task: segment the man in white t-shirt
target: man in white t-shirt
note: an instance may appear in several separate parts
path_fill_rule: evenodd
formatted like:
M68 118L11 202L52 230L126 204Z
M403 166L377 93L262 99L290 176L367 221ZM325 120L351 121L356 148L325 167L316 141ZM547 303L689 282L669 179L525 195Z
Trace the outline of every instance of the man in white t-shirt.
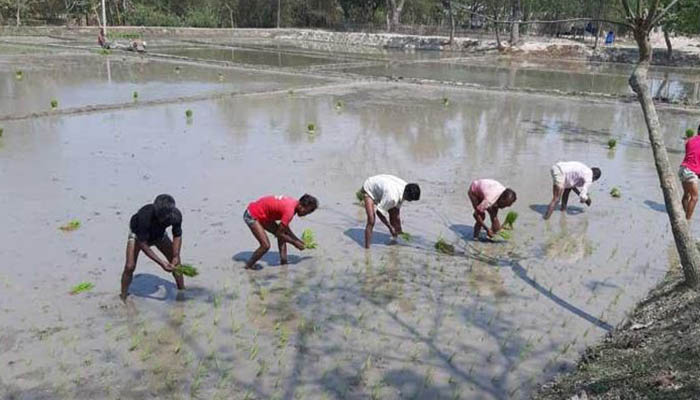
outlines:
M551 174L553 181L553 198L543 219L548 219L551 215L558 201L561 197L561 210L566 211L569 195L572 190L580 197L580 202L590 206L591 200L588 193L591 184L599 179L601 175L601 170L595 167L591 168L582 163L573 161L567 162L558 162L551 167Z
M364 203L367 215L367 222L365 232L365 249L370 247L373 228L375 223L375 213L388 228L393 238L402 233L400 214L400 208L404 200L409 201L417 201L420 197L420 189L418 185L414 183L407 183L399 178L388 174L372 176L366 180L363 185L362 192L364 196Z

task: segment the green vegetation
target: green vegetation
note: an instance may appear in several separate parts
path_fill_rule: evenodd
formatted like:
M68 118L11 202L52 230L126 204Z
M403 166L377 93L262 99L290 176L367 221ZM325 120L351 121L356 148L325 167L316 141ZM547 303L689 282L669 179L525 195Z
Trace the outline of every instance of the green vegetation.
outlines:
M608 142L608 147L610 150L615 149L617 144L617 140L613 138L610 138Z
M615 198L620 198L621 196L621 192L619 188L615 187L613 187L610 192L610 195Z
M302 234L301 238L304 243L306 249L315 249L317 246L317 244L314 237L313 231L310 229L305 229Z
M83 292L90 291L94 286L94 284L89 282L81 282L73 287L70 292L71 295L75 295Z
M344 107L344 103L340 100L337 101L335 106L337 110L339 110L343 108Z
M407 242L409 242L412 240L412 236L409 233L405 232L401 232L403 233L399 234L400 237Z
M450 103L448 98L444 97L442 100L443 105L445 106L449 106L449 102Z
M514 224L517 220L519 215L517 212L513 211L509 211L506 216L505 221L503 225L506 229L513 229L514 225Z
M51 109L54 110L58 108L58 100L54 99L52 99L50 103Z
M133 99L136 100L139 98L139 93L136 91L134 91L132 95Z
M190 264L181 264L175 268L175 272L188 277L194 277L198 275L199 275L198 269L194 267Z
M21 70L17 70L15 76L17 80L22 80L23 78L23 71Z
M98 52L101 55L111 55L111 53L112 53L110 49L102 48L103 49L99 49Z
M363 189L359 189L355 194L356 194L356 198L357 200L360 204L364 204L364 191Z
M0 137L2 137L4 132L4 128L0 127Z
M58 228L61 230L67 232L76 230L81 227L81 223L79 220L75 219Z
M435 249L440 253L448 255L454 255L455 251L455 249L453 245L448 243L441 237L440 236L435 244Z
M695 135L695 131L692 129L687 129L685 132L685 136L686 138L690 138L694 136Z
M193 111L191 109L187 109L185 112L185 114L187 119L191 119L193 116Z
M308 132L312 134L315 133L316 129L316 127L314 123L309 123L307 126L307 128Z

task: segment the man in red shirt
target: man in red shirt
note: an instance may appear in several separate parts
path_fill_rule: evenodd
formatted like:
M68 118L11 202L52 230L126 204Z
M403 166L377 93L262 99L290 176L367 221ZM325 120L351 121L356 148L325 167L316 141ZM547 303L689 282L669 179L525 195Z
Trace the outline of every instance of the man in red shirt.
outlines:
M700 125L698 128L698 134L687 139L685 145L685 156L679 170L679 176L681 180L684 193L682 199L682 203L686 216L687 221L691 219L698 200L698 185L700 170Z
M270 242L265 232L268 231L277 237L281 264L287 264L287 242L300 250L306 249L304 243L290 230L289 225L295 214L302 217L315 211L318 206L318 202L316 198L305 193L300 199L283 196L269 196L263 197L254 202L250 203L244 213L243 218L260 245L246 263L245 269L254 269L257 262L270 249Z

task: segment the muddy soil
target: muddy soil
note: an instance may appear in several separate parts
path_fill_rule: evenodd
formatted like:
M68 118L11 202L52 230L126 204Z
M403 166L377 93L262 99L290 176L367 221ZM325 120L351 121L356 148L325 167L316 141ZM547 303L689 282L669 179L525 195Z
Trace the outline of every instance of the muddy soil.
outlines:
M14 95L0 106L0 115L23 114L55 95L50 81L63 88L60 105L117 101L150 84L154 93L208 93L224 84L246 93L257 85L270 92L248 97L221 97L143 105L91 112L5 120L0 145L0 208L11 211L0 214L0 255L6 267L0 272L0 366L0 396L23 399L52 398L527 398L538 383L573 365L581 350L611 330L665 273L672 253L672 240L638 105L535 95L372 81L352 83L328 77L320 70L302 70L298 75L222 66L223 84L212 66L134 58L109 61L115 75L105 81L105 58L76 55L70 63L31 69L18 81L9 67L1 81ZM179 293L168 275L142 256L126 306L117 297L130 215L163 191L173 194L184 216L183 260L199 267L200 276L187 280L188 290ZM291 224L295 232L313 228L320 246L315 250L291 253L289 266L280 266L276 247L264 258L261 272L241 269L256 243L241 218L247 204L265 194L301 195L306 192L319 196L320 210ZM423 199L401 210L411 241L395 241L378 225L370 252L361 247L365 213L355 202L355 192L366 177L384 171L421 184ZM498 179L517 190L519 217L513 239L495 243L470 241L473 223L466 195L468 182L481 176ZM593 207L576 204L544 223L541 217L551 192L550 164L563 159L577 159L602 168L603 178L592 187ZM697 115L661 111L662 126L673 164L681 161L684 129L697 125ZM457 247L456 256L437 255L433 245L440 236ZM94 290L76 296L67 293L82 280L95 283ZM70 233L57 229L75 218L82 224ZM618 148L610 152L605 145L610 137L618 138ZM609 197L612 186L621 189L622 199ZM302 90L286 89L293 75Z

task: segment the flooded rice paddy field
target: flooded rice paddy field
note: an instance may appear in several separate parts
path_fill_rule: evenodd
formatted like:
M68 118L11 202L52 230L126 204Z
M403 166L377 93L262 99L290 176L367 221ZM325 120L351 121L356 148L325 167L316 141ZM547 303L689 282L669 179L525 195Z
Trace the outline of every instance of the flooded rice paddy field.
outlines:
M675 258L671 234L638 105L444 87L325 79L322 73L297 79L308 90L288 92L290 74L220 68L226 79L218 83L217 69L185 62L174 75L174 64L145 59L75 56L70 65L49 58L36 72L28 66L20 82L5 68L2 83L13 95L0 105L0 115L27 114L39 98L42 105L58 95L62 105L120 101L135 88L146 97L148 84L172 102L69 115L58 110L47 117L3 119L0 143L0 193L2 257L0 311L0 397L16 399L91 398L384 398L449 398L484 399L527 398L534 386L573 364L582 350L610 330L663 275ZM170 277L141 256L127 305L117 299L130 215L163 192L172 193L184 215L182 260L196 265L201 276L185 280L189 289L178 294ZM320 210L291 224L295 232L313 228L320 247L304 252L290 251L290 266L280 266L276 247L264 258L262 271L243 271L243 264L257 245L241 218L247 204L265 194L301 195L306 192L319 196ZM403 208L404 226L413 239L394 243L378 224L370 252L361 248L365 214L353 195L368 175L389 172L422 185L422 199ZM468 182L479 177L493 177L516 189L519 199L512 208L520 214L512 240L493 243L471 241L472 217L466 194ZM567 214L557 212L547 223L540 218L551 195L550 164L563 159L577 159L602 168L603 176L593 187L591 209L573 202ZM698 114L661 111L662 125L673 164L682 158L684 129L697 125ZM178 101L179 91L210 93L213 85L233 85L224 90L270 90L266 95ZM455 256L437 254L433 245L440 236L457 247ZM95 284L93 291L69 296L70 288L84 280ZM75 218L82 223L78 230L63 233L58 227ZM618 138L617 150L609 151L605 145L610 137ZM620 200L608 195L613 186L622 191ZM105 79L105 62L110 62L112 80ZM306 130L309 123L317 125L315 135Z

